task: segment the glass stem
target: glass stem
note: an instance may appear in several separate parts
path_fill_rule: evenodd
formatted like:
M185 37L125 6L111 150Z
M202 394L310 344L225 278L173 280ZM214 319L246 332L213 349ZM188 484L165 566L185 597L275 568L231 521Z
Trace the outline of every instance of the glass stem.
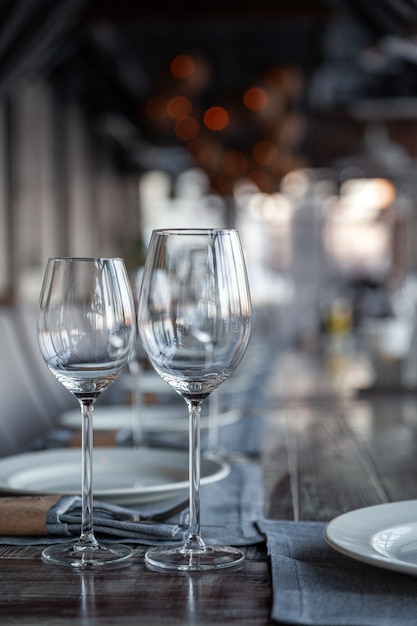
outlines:
M129 371L133 379L133 388L131 404L132 410L132 443L134 447L139 448L143 445L144 435L143 436L142 401L142 393L140 377L141 373L140 363L133 355L128 362Z
M94 407L94 399L80 399L81 412L82 418L82 516L80 542L83 544L96 544L93 529L93 436L92 415Z
M208 437L208 453L214 454L219 453L219 418L220 404L219 391L218 389L211 393L208 399L209 404Z
M204 543L200 536L200 423L201 401L187 400L189 412L189 509L190 513L189 532L188 538L185 546L185 550L199 548L204 548Z

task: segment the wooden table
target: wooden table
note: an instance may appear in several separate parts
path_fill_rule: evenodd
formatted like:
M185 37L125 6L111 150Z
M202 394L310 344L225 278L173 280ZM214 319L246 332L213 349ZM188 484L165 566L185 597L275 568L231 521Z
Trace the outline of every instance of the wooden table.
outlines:
M382 395L359 399L342 385L337 393L314 393L317 388L309 387L308 392L293 394L290 385L277 385L277 379L272 377L265 407L256 410L266 418L265 442L261 457L265 483L265 516L276 519L327 520L345 511L386 501L417 498L417 400L415 394ZM239 570L188 574L156 573L145 568L142 549L137 550L137 557L129 567L113 571L77 572L44 564L40 558L40 548L0 546L0 621L2 625L101 625L178 625L191 624L220 626L233 624L259 626L270 624L271 586L265 546L247 547L245 565ZM318 373L317 366L310 371Z

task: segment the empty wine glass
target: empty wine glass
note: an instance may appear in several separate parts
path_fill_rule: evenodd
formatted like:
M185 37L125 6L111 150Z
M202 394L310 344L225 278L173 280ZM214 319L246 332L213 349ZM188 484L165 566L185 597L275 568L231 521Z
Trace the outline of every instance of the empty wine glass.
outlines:
M188 405L190 426L189 435L189 485L190 519L188 535L183 546L152 548L146 552L145 561L151 568L189 571L231 567L243 561L243 551L230 547L206 545L200 534L200 413L202 402L234 371L244 354L250 336L251 303L243 255L237 230L229 229L173 229L153 231L147 256L138 306L138 326L144 350L157 373L181 395Z
M123 259L85 258L55 258L48 261L41 292L38 314L38 340L41 353L50 370L56 377L79 401L81 408L82 430L82 518L80 536L76 543L51 545L42 552L44 562L80 567L91 567L119 563L129 558L133 553L127 546L119 545L104 546L98 543L94 535L93 524L93 440L92 417L94 404L99 395L116 379L127 362L133 343L135 328L135 313L131 289Z

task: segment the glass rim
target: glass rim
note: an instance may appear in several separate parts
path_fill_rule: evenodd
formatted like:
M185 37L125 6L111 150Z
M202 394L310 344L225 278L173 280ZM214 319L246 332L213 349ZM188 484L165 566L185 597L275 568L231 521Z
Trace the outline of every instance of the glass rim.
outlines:
M121 257L90 257L82 256L78 257L64 256L57 256L55 257L49 257L47 261L124 261L125 260Z
M152 233L159 234L221 234L236 233L238 232L236 228L229 228L216 227L212 228L163 228L153 229Z

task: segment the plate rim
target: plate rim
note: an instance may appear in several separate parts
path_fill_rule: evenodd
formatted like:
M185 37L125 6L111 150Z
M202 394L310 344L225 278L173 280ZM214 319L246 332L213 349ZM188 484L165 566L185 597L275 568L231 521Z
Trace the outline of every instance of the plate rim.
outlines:
M146 425L145 431L161 433L162 431L169 432L188 432L188 421L187 410L185 406L185 411L183 417L175 416L165 418L157 428ZM72 430L77 430L81 429L81 423L77 424L77 422L81 422L78 409L72 408L62 412L57 422L58 426ZM219 421L222 426L235 423L242 417L242 410L238 408L232 408L219 412ZM134 412L135 408L127 405L122 404L120 405L103 405L95 408L95 413L110 413L113 411L119 411L124 414L123 419ZM97 420L97 416L93 414L93 430L96 431L106 432L119 431L126 427L126 424L109 424L104 427L96 424ZM176 413L177 407L160 405L147 407L146 404L143 408L146 419L146 411L158 413L168 412ZM201 417L201 428L206 430L209 426L209 416L205 415ZM110 415L101 417L99 414L99 419L110 419ZM182 412L180 407L178 407L178 412Z
M372 546L370 539L376 534L384 530L393 524L412 522L417 522L417 500L404 500L377 504L349 511L336 517L326 524L324 531L324 538L330 547L343 554L358 561L385 569L407 574L417 576L417 564L408 563L394 557L390 557L377 552ZM352 543L352 535L349 539L350 548L343 544L343 540L334 535L346 521L356 523L356 532L362 531L362 542L358 541ZM390 514L395 513L395 522L392 518L384 521L381 517L381 511ZM375 521L370 523L368 515L374 514ZM364 526L365 516L368 521L365 528L361 528L360 523ZM410 508L410 519L407 519L407 513ZM411 517L411 507L415 514Z
M81 484L81 450L77 448L55 448L44 450L27 452L0 458L0 493L22 495L74 495L73 489L55 490L18 489L6 485L2 473L2 465L7 465L7 461L17 462L23 458L28 464L31 458L35 462L36 458L56 455L57 461L60 456L62 461L63 452L67 457L76 456L80 471L80 486ZM182 481L175 481L158 485L147 485L117 489L94 489L94 494L97 499L115 497L149 495L162 493L167 494L188 489L189 479ZM227 477L231 470L230 464L226 460L220 459L201 459L205 462L214 466L213 472L201 477L200 482L201 486L215 482ZM131 454L140 453L140 450L136 450L132 447L115 447L97 446L93 451L93 456L100 454ZM160 454L165 456L169 454L175 457L184 457L184 467L188 468L188 451L184 451L153 447L145 451L152 455ZM20 471L30 469L26 464Z

